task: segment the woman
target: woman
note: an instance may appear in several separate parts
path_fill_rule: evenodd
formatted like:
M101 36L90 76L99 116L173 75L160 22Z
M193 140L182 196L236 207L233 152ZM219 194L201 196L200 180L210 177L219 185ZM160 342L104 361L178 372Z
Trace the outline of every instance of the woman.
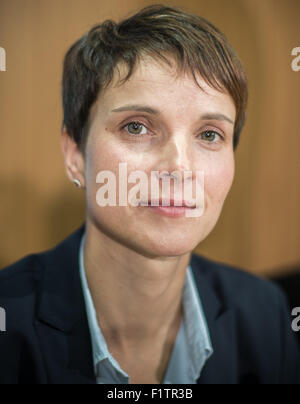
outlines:
M61 140L67 175L86 194L86 222L81 228L53 250L27 257L0 273L0 303L7 315L6 332L1 334L0 349L3 360L0 366L0 381L14 383L230 383L296 383L300 381L299 350L291 331L289 316L283 296L273 284L224 265L193 255L192 251L214 228L234 178L234 153L244 123L247 99L247 81L243 67L224 36L211 24L199 16L188 14L177 8L158 5L148 7L117 24L109 20L95 27L69 49L65 58L62 84L64 116Z

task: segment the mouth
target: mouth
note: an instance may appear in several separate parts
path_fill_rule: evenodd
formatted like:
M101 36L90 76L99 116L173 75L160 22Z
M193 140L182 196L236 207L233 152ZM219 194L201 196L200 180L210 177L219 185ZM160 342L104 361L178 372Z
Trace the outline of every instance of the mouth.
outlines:
M164 216L176 218L179 217L187 216L187 212L196 208L195 202L190 202L182 200L181 201L172 199L170 199L168 204L164 204L162 198L150 201L140 204L146 208L150 211Z
M141 205L143 206L150 207L158 207L175 208L180 208L193 209L197 208L195 202L182 200L170 199L167 202L162 200L164 199L162 198L154 200L148 200L148 202L144 203L142 201Z

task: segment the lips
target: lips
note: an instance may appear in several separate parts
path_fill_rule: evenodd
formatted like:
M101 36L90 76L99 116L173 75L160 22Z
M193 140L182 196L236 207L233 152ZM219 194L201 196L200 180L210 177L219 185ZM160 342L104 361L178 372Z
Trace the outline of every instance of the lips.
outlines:
M194 209L196 206L194 202L191 202L183 200L171 199L170 197L169 202L171 203L167 204L163 204L163 198L159 198L161 199L153 200L149 200L148 202L144 203L142 203L144 207L145 206L149 206L158 207L158 206L163 207L178 207L178 208L182 207Z

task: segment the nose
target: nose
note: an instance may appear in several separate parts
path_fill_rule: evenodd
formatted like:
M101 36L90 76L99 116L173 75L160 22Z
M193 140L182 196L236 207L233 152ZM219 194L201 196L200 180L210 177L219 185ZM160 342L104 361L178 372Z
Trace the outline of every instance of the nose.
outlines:
M175 177L177 173L181 173L182 177L184 172L193 172L193 152L191 142L187 134L183 132L180 132L171 137L160 147L159 151L159 155L156 168L155 169L160 172L172 174L173 172Z

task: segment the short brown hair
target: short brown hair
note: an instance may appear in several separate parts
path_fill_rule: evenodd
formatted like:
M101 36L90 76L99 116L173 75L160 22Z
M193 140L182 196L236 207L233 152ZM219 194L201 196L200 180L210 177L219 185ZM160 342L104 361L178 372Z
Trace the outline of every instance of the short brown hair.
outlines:
M228 92L235 104L237 113L234 132L233 145L236 149L245 120L248 93L246 73L239 59L226 38L220 31L209 22L200 16L188 13L179 8L159 4L146 7L134 15L117 23L111 20L107 20L100 24L95 26L85 35L73 44L66 54L64 61L62 87L63 108L64 114L63 123L68 133L82 150L84 150L87 135L90 109L103 89L107 88L112 80L116 66L121 62L125 62L128 68L128 73L124 80L128 80L132 74L137 61L146 54L164 61L169 64L168 55L172 55L180 71L190 71L196 83L195 72L199 74L212 88Z

